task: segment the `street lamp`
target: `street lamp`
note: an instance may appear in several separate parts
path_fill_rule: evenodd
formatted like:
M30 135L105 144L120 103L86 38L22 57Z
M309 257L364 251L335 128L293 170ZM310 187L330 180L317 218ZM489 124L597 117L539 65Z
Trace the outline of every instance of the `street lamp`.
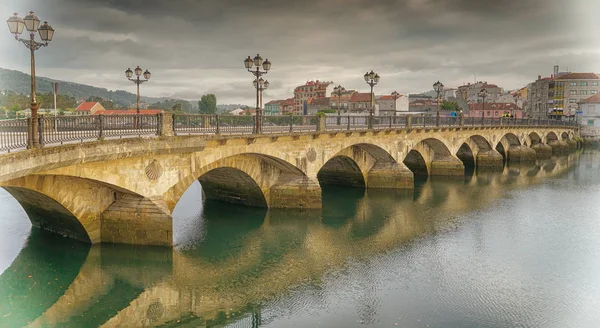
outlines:
M54 29L46 22L40 26L40 19L31 11L24 18L20 18L16 12L7 21L10 33L14 34L15 39L23 44L30 50L31 70L31 101L30 105L31 113L31 120L29 128L28 145L29 148L35 148L39 147L38 130L38 113L39 105L37 101L36 92L35 67L35 57L34 52L44 46L48 46L54 35ZM29 33L29 39L24 39L19 37L22 33L25 27ZM35 41L35 33L39 31L40 39L44 42L39 42Z
M258 79L255 79L253 82L254 87L260 92L260 106L258 107L262 108L262 92L268 88L270 83L262 78Z
M396 116L396 103L397 99L401 97L401 96L398 92L394 91L393 91L391 95L393 100L394 100L393 106L394 112L394 116Z
M435 91L437 94L437 103L436 122L436 126L439 126L440 122L440 108L441 106L440 95L443 90L444 85L438 80L437 82L433 84L433 87Z
M151 75L151 74L147 69L143 74L144 79L139 79L142 74L142 70L138 65L133 72L129 67L125 72L127 79L131 81L137 85L137 94L136 111L139 116L140 112L140 92L139 88L140 84L146 82L150 79ZM137 77L133 78L132 78L134 71L136 76Z
M338 96L338 100L337 111L338 114L337 125L340 125L341 123L340 114L341 116L341 97L346 91L346 89L340 85L339 85L335 87L333 91L333 94Z
M253 59L249 56L244 60L244 64L246 69L256 77L255 81L261 77L262 75L267 74L271 67L271 62L267 59L263 60L261 56L258 53ZM256 87L257 91L256 96L256 120L255 133L262 133L261 128L262 112L261 114L259 99L260 95L260 91L258 87ZM253 64L256 67L253 70ZM261 72L261 65L263 70Z
M482 123L483 125L483 120L485 116L485 100L488 95L487 89L483 88L479 91L478 96L482 98Z
M373 87L379 82L380 78L380 76L371 70L372 71L368 72L364 75L365 82L371 87L371 101L370 116L374 116L374 102Z

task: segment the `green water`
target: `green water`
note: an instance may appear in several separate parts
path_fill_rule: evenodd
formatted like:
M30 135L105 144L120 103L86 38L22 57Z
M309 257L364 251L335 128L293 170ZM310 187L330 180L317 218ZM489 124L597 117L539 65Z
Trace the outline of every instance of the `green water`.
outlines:
M433 179L418 182L414 194L344 188L323 188L323 210L311 211L267 210L210 202L202 203L200 187L197 183L183 196L174 213L175 249L115 245L89 246L30 228L22 208L5 192L0 197L0 327L130 327L151 326L174 327L222 326L243 327L261 326L342 327L600 327L600 153L588 151L527 166L506 167L503 173L470 175L462 179Z

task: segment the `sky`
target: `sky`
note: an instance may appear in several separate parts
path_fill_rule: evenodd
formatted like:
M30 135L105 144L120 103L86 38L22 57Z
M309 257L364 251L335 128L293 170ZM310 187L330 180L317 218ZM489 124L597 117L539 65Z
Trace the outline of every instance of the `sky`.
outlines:
M38 75L111 89L135 92L135 85L126 79L124 71L137 65L152 72L151 80L141 86L142 95L197 100L205 93L215 93L220 104L242 103L252 105L256 98L252 84L253 76L244 69L243 60L258 53L272 62L271 71L263 77L271 83L263 97L264 101L293 97L293 88L310 80L332 81L346 88L369 92L362 75L372 69L382 77L375 89L376 94L388 94L395 90L401 93L415 93L430 90L438 79L448 88L477 80L497 84L508 90L522 87L536 79L538 75L549 76L557 63L563 71L600 73L600 21L596 18L600 9L600 1L594 0L329 0L278 1L274 0L163 0L1 0L0 17L7 19L15 12L23 17L32 9L42 21L47 20L57 32L50 45L36 52L36 71ZM0 67L29 72L29 58L27 49L15 41L5 24L5 30L0 32Z

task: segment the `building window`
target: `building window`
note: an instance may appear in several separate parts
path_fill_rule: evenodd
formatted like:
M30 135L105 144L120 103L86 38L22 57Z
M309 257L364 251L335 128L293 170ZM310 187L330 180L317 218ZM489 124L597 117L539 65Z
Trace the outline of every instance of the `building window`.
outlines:
M575 90L570 90L569 94L572 95L576 95L577 93L577 91Z
M580 86L588 86L588 82L582 82L581 81Z
M498 115L498 111L495 111L494 116L497 117Z
M491 115L490 111L487 111L486 116L490 117L489 116Z
M577 82L570 82L570 86L577 86Z
M598 86L598 82L596 81L594 81L590 83L592 84L590 85L594 86Z
M590 94L594 95L592 94L597 94L598 91L596 90L592 90L591 89Z
M590 126L594 126L594 119L591 119L587 121L587 125Z
M588 91L586 90L580 90L579 94L582 95L587 95L588 93Z

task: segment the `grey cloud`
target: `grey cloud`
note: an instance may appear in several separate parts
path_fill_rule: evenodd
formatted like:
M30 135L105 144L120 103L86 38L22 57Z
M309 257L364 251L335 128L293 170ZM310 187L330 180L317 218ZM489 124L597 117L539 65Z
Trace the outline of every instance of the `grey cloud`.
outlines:
M37 0L8 0L1 8L35 8L40 17L47 18L57 30L55 42L39 56L38 64L56 77L113 89L128 87L121 74L126 67L138 65L153 71L152 82L143 87L151 95L195 99L207 92L215 92L221 103L240 98L250 105L253 101L252 76L243 70L242 59L257 52L273 61L273 69L267 76L272 85L264 97L283 98L291 96L293 87L310 79L332 80L349 88L367 90L361 75L373 68L383 79L376 88L378 92L416 92L430 89L433 81L440 79L447 85L472 80L473 74L508 88L517 88L535 79L538 74L548 74L556 62L574 67L575 60L582 71L600 71L600 64L588 59L598 55L598 37L572 28L574 23L594 19L589 1L573 0L567 6L560 0L525 0L485 1L463 0L361 0L249 1L231 0L209 1L179 0L161 1L153 0ZM27 69L23 52L4 52L2 61L8 68ZM88 79L99 71L93 82ZM2 44L9 38L0 36Z

